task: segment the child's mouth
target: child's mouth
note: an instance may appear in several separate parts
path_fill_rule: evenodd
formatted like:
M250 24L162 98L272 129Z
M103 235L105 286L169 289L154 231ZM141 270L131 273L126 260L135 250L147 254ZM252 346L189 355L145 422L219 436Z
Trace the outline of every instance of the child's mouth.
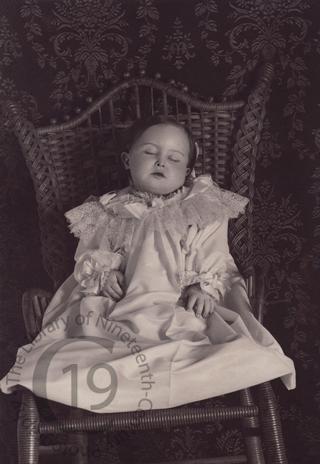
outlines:
M156 172L152 173L153 176L161 178L165 178L165 175L163 173L159 172Z

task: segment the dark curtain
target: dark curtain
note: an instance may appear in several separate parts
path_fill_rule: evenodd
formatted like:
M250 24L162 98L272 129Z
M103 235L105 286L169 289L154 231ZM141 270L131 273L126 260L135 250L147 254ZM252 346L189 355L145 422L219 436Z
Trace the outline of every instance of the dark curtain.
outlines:
M319 294L320 246L320 164L319 159L320 133L319 111L320 97L320 3L315 0L87 0L0 0L0 97L10 97L20 101L27 115L38 125L73 114L76 107L84 108L88 97L95 98L128 72L136 74L142 69L152 75L160 71L163 78L187 85L191 91L203 96L231 97L244 95L251 86L262 50L267 48L276 50L276 73L258 156L255 208L255 238L256 260L268 268L266 291L265 323L279 341L287 354L294 359L297 371L297 390L287 392L279 381L273 382L280 404L290 464L315 464L320 458ZM17 347L26 342L20 307L21 293L29 286L48 286L49 282L42 269L35 200L31 183L20 150L5 126L0 133L0 229L1 377L13 363ZM242 446L236 426L228 431L220 424L176 429L171 433L151 433L139 439L136 434L119 434L111 440L102 435L94 445L93 462L103 462L102 445L108 439L110 462L131 462L182 457L197 458L209 451L238 453ZM0 429L2 462L15 463L15 425L19 398L0 394L0 404L2 412ZM218 439L212 444L212 432Z

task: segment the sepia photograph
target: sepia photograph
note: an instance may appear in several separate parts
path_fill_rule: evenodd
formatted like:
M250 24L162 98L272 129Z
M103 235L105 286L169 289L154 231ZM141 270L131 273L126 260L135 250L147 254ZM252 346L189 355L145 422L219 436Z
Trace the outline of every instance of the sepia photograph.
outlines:
M320 455L320 3L315 0L0 0L0 371L0 462L6 464L241 464L319 464Z

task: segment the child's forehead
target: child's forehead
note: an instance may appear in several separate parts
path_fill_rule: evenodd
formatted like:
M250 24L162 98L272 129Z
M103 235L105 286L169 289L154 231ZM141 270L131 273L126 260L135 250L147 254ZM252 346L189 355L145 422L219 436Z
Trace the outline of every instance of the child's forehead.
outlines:
M155 124L145 128L135 139L136 142L142 139L146 139L150 138L151 141L153 137L161 136L164 132L169 132L174 135L175 139L185 140L189 140L186 132L182 126L176 125L172 123L168 122L169 123L163 123Z

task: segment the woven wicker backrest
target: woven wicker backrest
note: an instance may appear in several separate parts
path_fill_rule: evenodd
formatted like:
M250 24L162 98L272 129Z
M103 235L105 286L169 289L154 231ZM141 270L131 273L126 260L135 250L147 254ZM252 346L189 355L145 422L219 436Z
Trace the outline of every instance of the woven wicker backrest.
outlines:
M44 265L56 288L72 270L75 242L68 232L63 212L80 204L91 194L100 195L108 191L123 187L126 181L119 161L127 128L138 118L158 114L170 115L189 127L200 148L200 152L196 165L197 174L209 173L222 186L249 197L250 203L246 214L231 223L230 230L231 250L244 275L248 276L252 271L252 200L254 192L255 159L265 111L265 106L273 70L271 64L263 64L256 86L245 101L218 103L208 102L190 96L185 88L180 90L173 84L169 84L142 76L138 78L128 78L105 94L83 111L76 109L76 115L65 122L35 129L31 123L23 119L15 105L10 102L7 107L33 180L37 198Z

